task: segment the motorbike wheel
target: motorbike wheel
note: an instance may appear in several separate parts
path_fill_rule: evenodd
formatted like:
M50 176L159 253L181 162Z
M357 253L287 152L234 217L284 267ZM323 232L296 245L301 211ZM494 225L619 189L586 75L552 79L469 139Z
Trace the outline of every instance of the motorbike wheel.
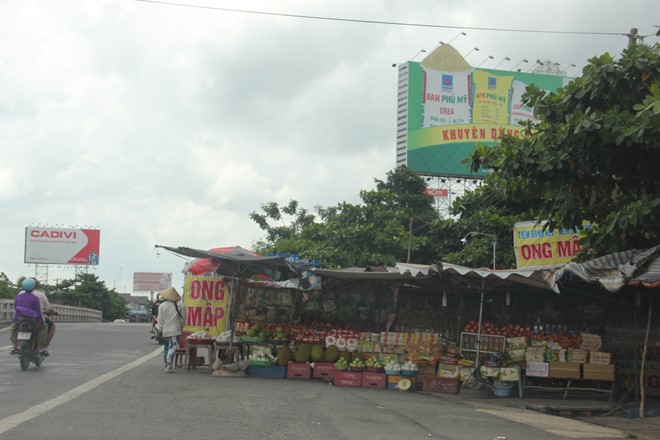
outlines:
M28 343L22 343L20 347L19 360L20 358L20 365L22 370L27 370L29 366L31 355L31 348Z

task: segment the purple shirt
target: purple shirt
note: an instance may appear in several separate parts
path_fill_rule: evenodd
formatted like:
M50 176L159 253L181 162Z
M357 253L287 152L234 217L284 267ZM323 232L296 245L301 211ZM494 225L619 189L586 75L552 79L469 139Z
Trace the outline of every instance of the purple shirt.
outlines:
M21 317L33 317L39 324L43 323L39 298L30 292L22 291L17 296L14 304L15 314L14 312L13 322L18 323Z

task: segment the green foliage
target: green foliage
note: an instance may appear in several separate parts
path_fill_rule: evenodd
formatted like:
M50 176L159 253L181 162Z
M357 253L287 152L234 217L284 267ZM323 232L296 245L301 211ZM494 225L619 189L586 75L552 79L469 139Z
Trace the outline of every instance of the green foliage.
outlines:
M16 295L18 294L20 290L17 285L15 285L10 281L5 273L1 271L0 276L0 299L15 299Z
M109 321L124 317L128 311L124 301L114 289L110 290L105 286L105 282L99 280L97 276L93 274L82 273L77 275L76 279L72 280L64 280L51 287L46 286L50 301L53 303L101 310L103 319Z
M376 179L376 189L371 191L363 190L360 194L364 204L356 205L343 202L328 208L317 206L314 215L299 207L297 201L292 201L284 208L273 202L262 205L262 213L253 212L249 215L266 233L266 241L257 244L257 251L264 253L298 253L301 257L319 258L325 267L343 267L393 264L397 261L407 261L409 250L411 261L425 262L434 257L433 245L424 230L438 220L438 216L432 205L432 198L424 195L425 183L419 176L405 167L400 167L388 173L386 182Z
M525 98L534 108L540 123L527 122L527 139L506 137L498 147L479 146L469 159L473 171L482 166L491 172L486 180L491 190L498 192L498 198L534 217L525 220L549 220L549 227L572 227L589 221L595 224L583 242L584 258L632 248L643 248L657 244L660 231L660 181L657 169L660 162L660 60L657 44L653 47L640 45L626 50L617 61L607 54L591 59L583 74L555 94L547 94L535 87L528 87Z

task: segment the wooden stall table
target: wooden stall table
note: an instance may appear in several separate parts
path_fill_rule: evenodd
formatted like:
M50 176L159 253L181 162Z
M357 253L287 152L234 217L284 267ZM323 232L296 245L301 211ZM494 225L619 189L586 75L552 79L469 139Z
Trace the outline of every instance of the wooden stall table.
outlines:
M187 361L187 371L189 371L193 365L196 365L196 362L191 362L190 354L192 348L195 348L198 354L201 348L206 348L208 352L208 362L209 368L212 372L212 366L215 359L215 339L187 339L186 349L185 353Z
M527 362L527 368L523 377L523 390L535 390L547 392L558 392L564 401L569 394L574 392L581 397L590 396L602 397L607 396L611 404L614 395L616 382L615 383L614 365L581 364L569 362Z
M233 363L237 362L245 358L244 347L242 342L235 342L231 343L231 349L229 342L215 342L216 359L223 359L229 356L233 356Z

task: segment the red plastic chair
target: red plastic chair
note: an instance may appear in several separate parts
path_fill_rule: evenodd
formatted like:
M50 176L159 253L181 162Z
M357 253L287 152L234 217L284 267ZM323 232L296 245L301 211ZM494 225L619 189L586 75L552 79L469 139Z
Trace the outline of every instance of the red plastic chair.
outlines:
M197 348L192 346L188 347L187 337L193 332L185 331L178 337L177 349L175 353L173 365L174 364L175 368L181 368L185 366L188 371L191 368L196 369L197 352Z

